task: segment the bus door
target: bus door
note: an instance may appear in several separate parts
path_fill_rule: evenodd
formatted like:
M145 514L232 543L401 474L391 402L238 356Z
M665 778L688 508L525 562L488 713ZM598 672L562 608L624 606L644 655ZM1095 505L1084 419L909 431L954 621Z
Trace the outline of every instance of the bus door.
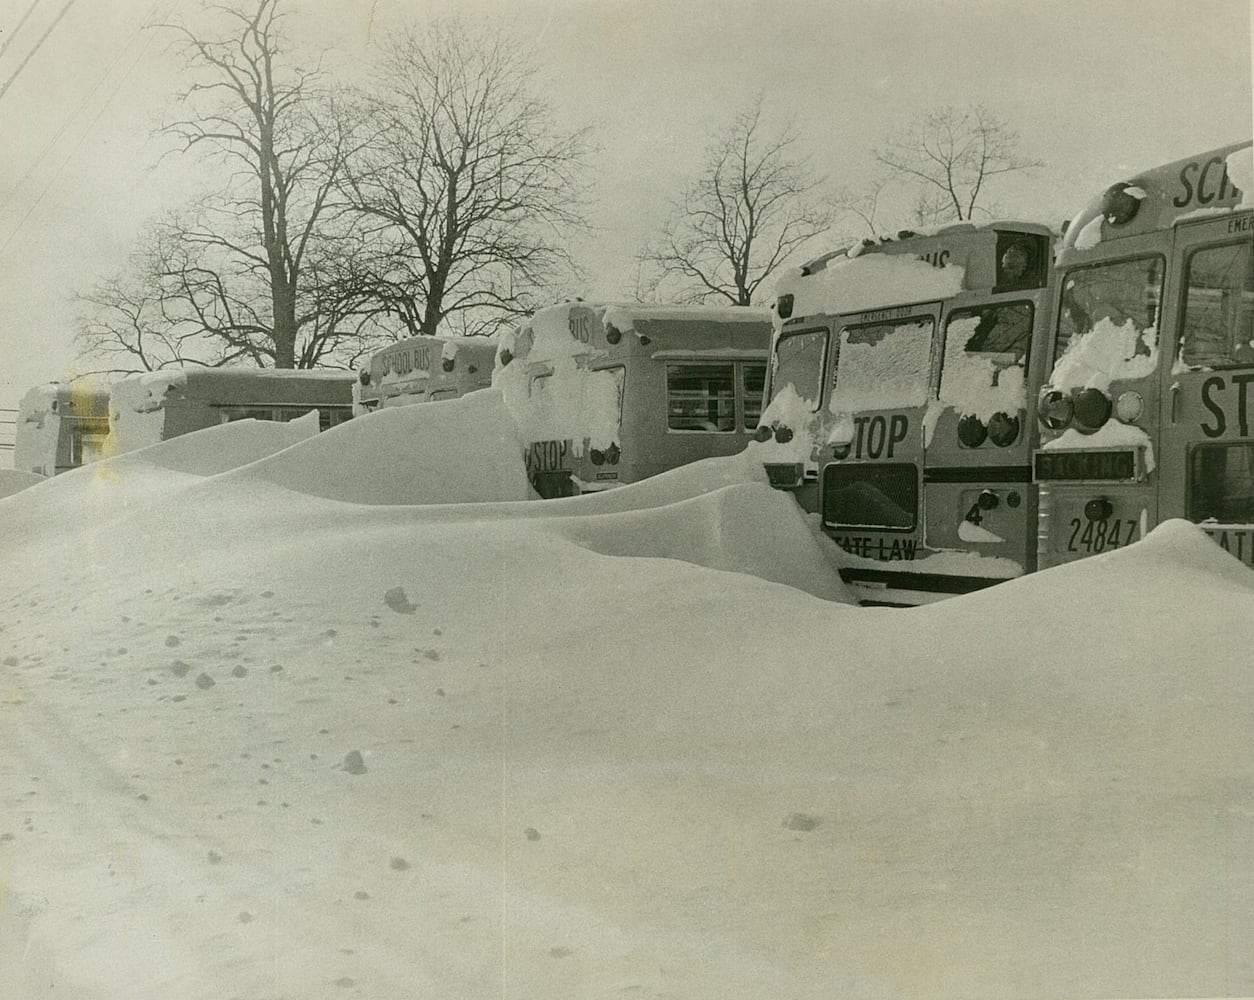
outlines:
M1161 475L1159 429L1160 367L1169 372L1171 363L1160 364L1160 323L1172 315L1171 304L1163 301L1166 241L1160 233L1127 238L1111 244L1114 255L1101 259L1102 246L1070 258L1079 262L1069 268L1060 255L1052 367L1037 403L1042 444L1035 456L1035 478L1039 488L1038 566L1042 568L1123 547L1137 540L1157 518L1157 477Z
M1254 282L1254 213L1246 212L1211 220L1182 224L1176 231L1173 259L1175 302L1170 315L1177 318L1173 371L1165 364L1159 456L1159 518L1182 516L1200 525L1224 548L1249 565L1254 565Z
M898 587L900 572L922 554L924 523L921 483L924 452L925 419L938 360L935 344L940 315L939 303L882 310L840 318L834 331L832 353L834 373L829 383L826 419L831 426L822 450L820 501L824 529L849 553L886 564L883 570L857 563L842 571L843 578L856 586L875 589Z
M577 491L572 475L573 452L572 443L569 439L536 440L528 446L524 456L527 475L533 487L542 498L548 499L575 495ZM544 421L554 419L545 411L559 406L559 401L553 398L551 392L546 393L553 375L552 369L545 366L530 379L529 392L536 411Z
M1035 569L1036 559L1037 508L1031 461L1035 436L1035 386L1039 384L1048 349L1048 304L1042 291L1002 295L991 301L948 304L944 316L937 410L925 431L924 493L925 531L923 541L928 552L943 550L975 555L951 576L935 582L939 589L956 593L978 589Z
M817 513L820 453L825 442L824 421L820 413L824 392L825 374L828 370L830 323L807 323L792 329L784 329L778 335L773 346L766 389L769 394L767 407L761 415L755 438L762 446L763 464L771 485L778 489L793 491L797 501L807 513ZM746 426L750 415L746 411Z

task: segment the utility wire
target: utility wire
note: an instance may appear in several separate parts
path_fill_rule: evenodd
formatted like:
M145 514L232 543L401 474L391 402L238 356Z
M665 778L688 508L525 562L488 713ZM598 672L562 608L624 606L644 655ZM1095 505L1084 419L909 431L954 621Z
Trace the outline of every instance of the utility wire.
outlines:
M143 43L139 51L117 81L68 154L50 174L43 188L13 229L0 245L0 256L4 253L41 203L64 168L77 152L94 126L145 53L152 39L151 34ZM122 59L134 40L134 35L129 43L121 48L97 83L84 98L39 155L23 177L18 186L27 180L37 165L83 109L100 86ZM165 11L167 18L181 0L172 0ZM154 0L149 12L149 21L161 1Z
M40 0L33 0L30 6L9 35L0 46L0 57L3 57L4 53L12 42L34 10L39 5Z
M21 73L23 69L40 49L46 40L76 1L77 0L67 0L65 5L39 39L33 48L29 51L13 73L0 89L0 100L4 95Z

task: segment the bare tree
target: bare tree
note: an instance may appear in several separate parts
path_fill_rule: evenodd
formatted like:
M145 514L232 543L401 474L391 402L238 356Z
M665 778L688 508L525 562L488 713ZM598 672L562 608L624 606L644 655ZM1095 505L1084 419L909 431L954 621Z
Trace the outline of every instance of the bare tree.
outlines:
M306 367L325 359L353 337L339 322L354 312L359 290L325 283L337 243L342 245L344 225L331 200L352 137L330 96L319 85L319 72L286 65L279 0L249 0L247 8L212 7L225 23L218 37L208 37L183 25L163 25L177 34L188 61L205 75L180 97L190 115L165 125L163 130L179 139L184 153L204 153L230 170L227 188L182 226L161 280L167 312L179 301L178 322L198 324L202 333L221 342L223 356L279 368Z
M377 252L368 264L375 298L413 334L433 334L446 325L464 333L480 332L534 307L534 291L545 286L559 267L571 265L562 234L579 226L583 159L590 150L588 129L564 131L555 125L550 107L536 92L535 66L511 38L447 20L422 33L410 28L385 47L377 92L362 99L361 119L369 123L369 137L357 148L341 178L341 190Z
M1005 174L1030 171L1044 164L1019 154L1019 135L981 105L961 109L950 106L917 115L909 124L902 135L875 151L876 160L898 176L919 184L914 209L916 221L927 224L950 220L968 220L980 209L991 179Z
M172 258L183 251L179 229L167 220L146 225L124 269L75 296L81 310L75 338L82 359L102 362L109 367L92 369L91 374L122 374L157 370L172 366L197 365L215 366L227 362L222 343L206 337L198 323L184 321L185 305L170 297L167 278Z
M707 148L704 172L673 205L659 238L643 250L640 258L655 267L654 294L667 284L677 287L676 297L687 302L724 299L733 304L749 305L759 287L780 265L831 226L835 212L818 196L823 181L810 169L798 150L799 134L792 126L767 134L762 124L762 104L760 96L749 108L737 115L726 135Z

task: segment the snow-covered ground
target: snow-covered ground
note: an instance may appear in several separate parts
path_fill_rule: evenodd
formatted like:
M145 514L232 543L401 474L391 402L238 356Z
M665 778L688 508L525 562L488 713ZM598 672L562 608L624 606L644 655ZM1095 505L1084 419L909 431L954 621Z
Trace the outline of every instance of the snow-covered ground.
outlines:
M1131 548L917 610L853 608L832 570L837 554L745 458L710 461L598 496L533 503L498 393L491 390L459 401L383 412L312 437L312 427L237 423L179 438L36 484L0 501L6 529L0 543L0 997L146 1000L500 998L1140 997L1254 995L1254 576L1191 526L1174 521Z

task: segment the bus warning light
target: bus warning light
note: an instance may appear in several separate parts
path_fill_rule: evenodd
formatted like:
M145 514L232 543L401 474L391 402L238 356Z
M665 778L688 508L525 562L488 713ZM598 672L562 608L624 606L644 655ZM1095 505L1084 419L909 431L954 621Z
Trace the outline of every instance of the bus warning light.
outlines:
M1107 189L1102 196L1099 209L1106 221L1114 225L1123 225L1130 221L1137 213L1145 193L1142 189L1125 182L1119 182Z

